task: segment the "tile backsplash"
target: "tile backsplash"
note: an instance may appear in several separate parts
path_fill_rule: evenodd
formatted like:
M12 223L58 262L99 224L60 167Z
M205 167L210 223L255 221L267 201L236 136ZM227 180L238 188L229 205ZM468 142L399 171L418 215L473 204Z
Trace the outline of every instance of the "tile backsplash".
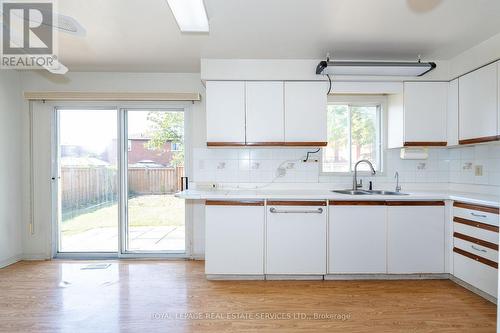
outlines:
M350 184L352 177L348 175L335 175L321 173L321 167L319 162L302 162L307 152L314 149L278 148L232 149L222 149L194 148L193 153L193 182L230 183L341 183ZM401 160L399 156L400 149L385 150L384 171L372 177L362 173L359 175L366 181L373 180L377 183L394 182L394 173L398 170L401 183L456 183L500 186L500 143L452 148L439 148L429 149L429 157L425 160ZM320 153L310 155L311 160L320 160Z

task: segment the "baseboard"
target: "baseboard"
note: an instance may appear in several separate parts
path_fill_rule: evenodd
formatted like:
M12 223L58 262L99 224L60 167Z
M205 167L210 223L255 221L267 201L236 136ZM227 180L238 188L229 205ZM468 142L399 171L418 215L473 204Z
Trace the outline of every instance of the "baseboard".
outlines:
M204 254L194 254L190 256L191 261L192 260L203 261L205 260L205 258Z
M241 280L239 281L250 280L263 280L265 279L264 275L242 275L222 274L207 274L205 275L207 280L223 280L236 281Z
M289 274L291 275L285 274L268 274L264 276L266 280L302 280L306 281L311 280L322 280L324 279L324 275L311 275L303 274L305 275L299 274Z
M450 275L450 280L464 288L478 295L495 304L497 304L497 298L477 288L458 278L452 275Z
M3 268L13 264L17 262L18 262L23 259L22 255L18 255L2 260L0 260L0 268Z
M21 258L21 260L31 261L44 260L50 260L51 258L45 254L23 254Z
M414 274L389 274L382 273L378 274L329 274L325 275L325 280L416 280L449 279L451 274L445 273L436 273Z

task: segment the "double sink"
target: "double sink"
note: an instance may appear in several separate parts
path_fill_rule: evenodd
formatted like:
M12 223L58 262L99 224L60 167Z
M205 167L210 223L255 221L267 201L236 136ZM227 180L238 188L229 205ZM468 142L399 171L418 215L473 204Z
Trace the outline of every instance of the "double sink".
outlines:
M356 190L349 189L345 190L334 190L331 192L349 195L397 195L395 196L402 195L408 195L408 193L380 190Z

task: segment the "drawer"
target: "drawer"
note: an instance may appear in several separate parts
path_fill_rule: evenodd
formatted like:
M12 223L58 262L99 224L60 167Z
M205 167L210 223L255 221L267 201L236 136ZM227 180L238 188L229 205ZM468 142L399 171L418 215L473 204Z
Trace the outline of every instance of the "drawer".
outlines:
M498 208L486 207L455 202L454 207L453 215L456 217L488 224L496 226L499 226L499 221Z
M454 274L456 277L485 292L496 298L497 296L498 280L498 270L494 268L458 253L454 253Z
M455 232L486 241L491 243L498 244L499 240L498 241L499 236L498 232L477 227L473 222L471 225L457 222L455 222L453 227Z
M480 241L476 242L472 239L462 239L458 237L467 238L471 238L460 234L455 234L454 241L454 247L458 248L476 255L484 258L498 263L498 245L496 245L497 250L490 248L494 246L487 246L491 243Z

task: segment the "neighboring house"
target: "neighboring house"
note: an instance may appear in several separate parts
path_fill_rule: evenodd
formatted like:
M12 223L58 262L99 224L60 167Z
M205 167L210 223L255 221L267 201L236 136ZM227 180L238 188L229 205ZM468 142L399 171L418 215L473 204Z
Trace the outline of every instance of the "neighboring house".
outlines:
M128 164L132 167L170 167L173 157L173 153L177 146L171 142L166 142L161 149L151 149L146 146L150 139L151 138L143 135L131 135L128 140ZM105 153L105 159L112 163L116 163L116 141L115 139Z
M99 156L93 153L81 146L73 145L61 145L61 158L60 163L62 167L103 167L111 165L106 160L105 156Z

